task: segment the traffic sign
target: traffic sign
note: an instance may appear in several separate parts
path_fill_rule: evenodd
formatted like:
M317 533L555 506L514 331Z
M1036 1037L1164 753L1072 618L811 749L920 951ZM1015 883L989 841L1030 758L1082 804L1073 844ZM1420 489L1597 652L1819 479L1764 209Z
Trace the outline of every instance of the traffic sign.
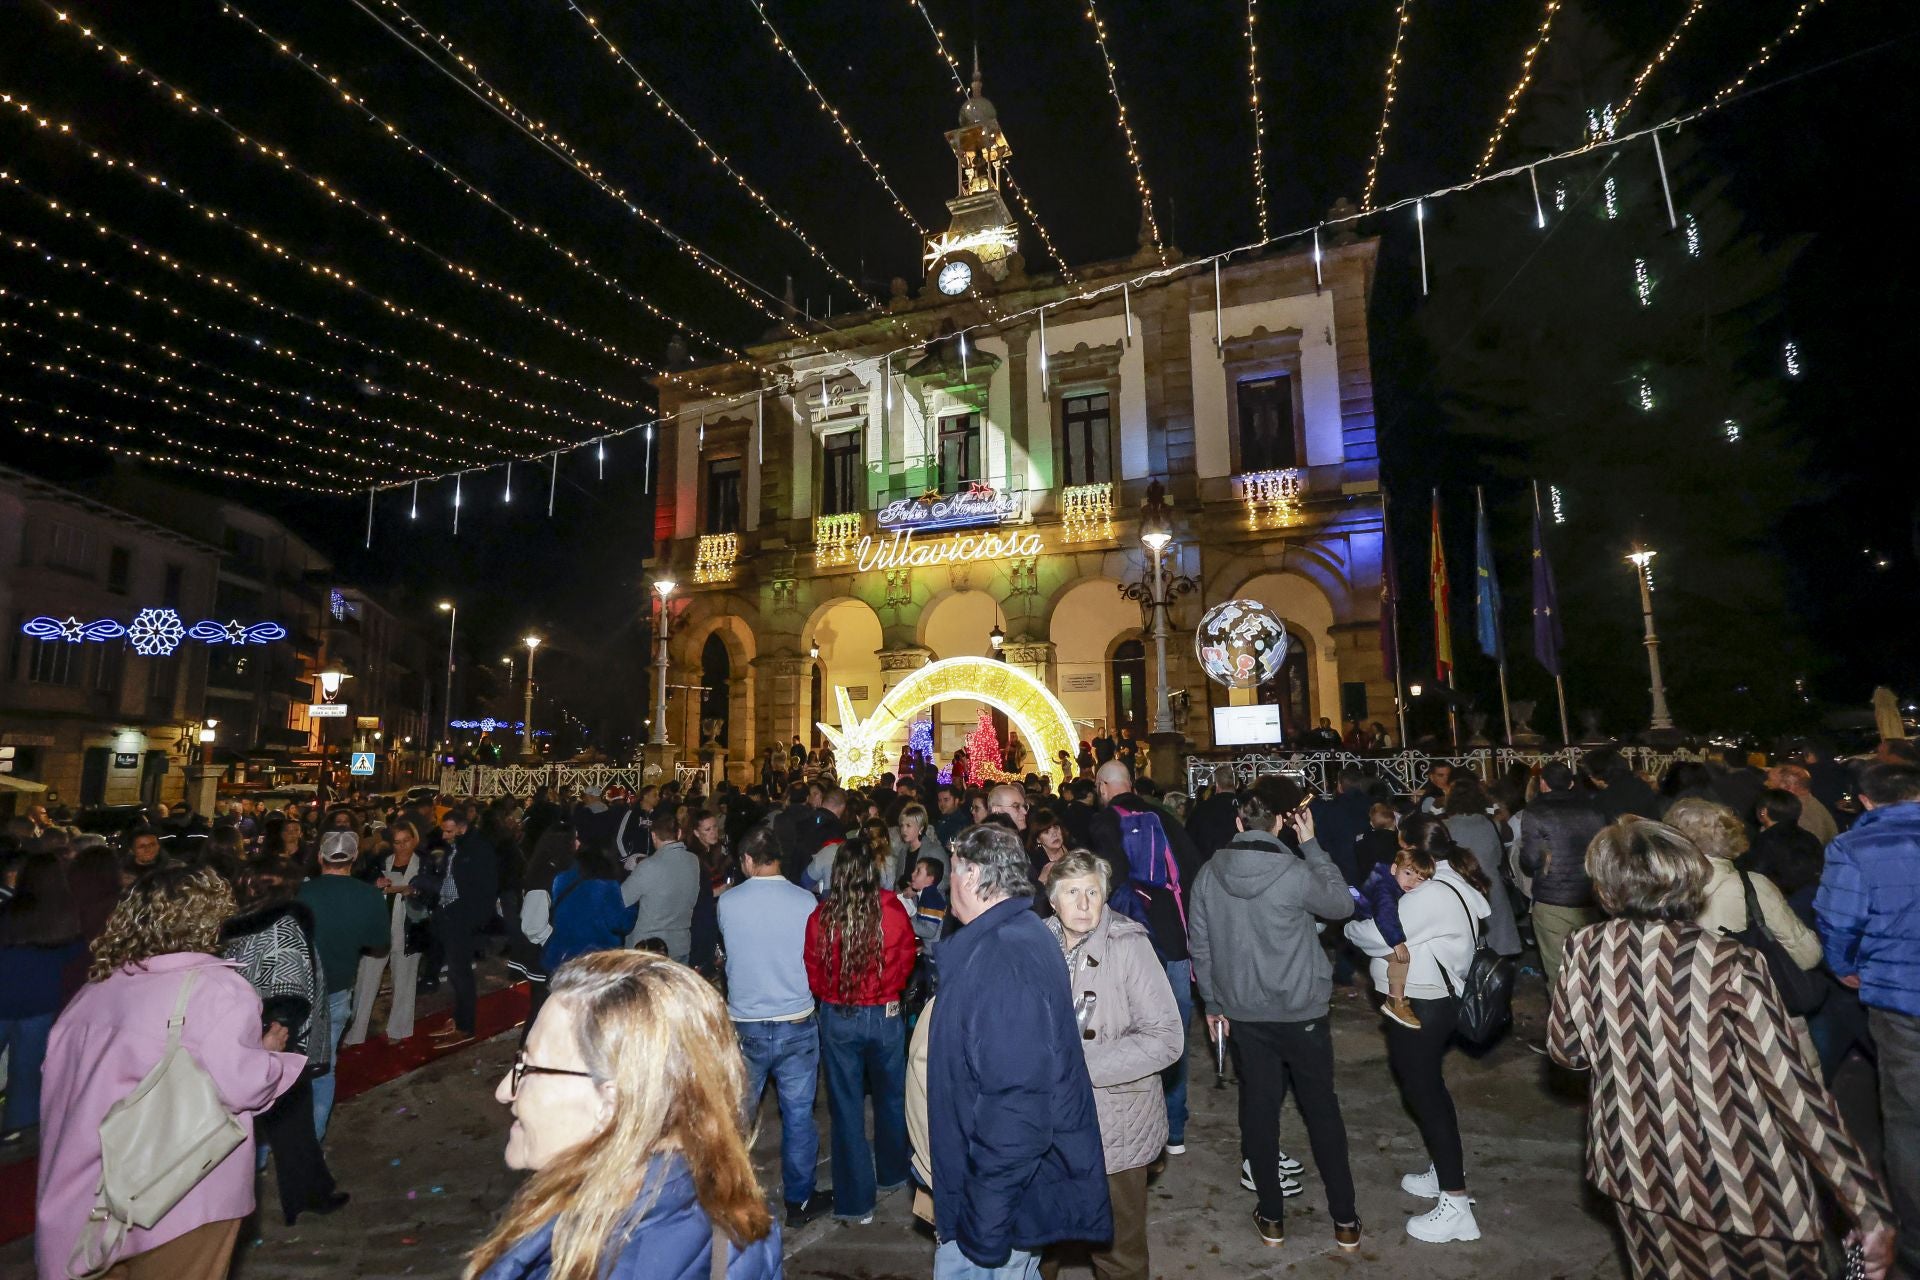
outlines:
M350 774L354 776L372 776L376 770L376 754L372 752L355 752L351 754Z

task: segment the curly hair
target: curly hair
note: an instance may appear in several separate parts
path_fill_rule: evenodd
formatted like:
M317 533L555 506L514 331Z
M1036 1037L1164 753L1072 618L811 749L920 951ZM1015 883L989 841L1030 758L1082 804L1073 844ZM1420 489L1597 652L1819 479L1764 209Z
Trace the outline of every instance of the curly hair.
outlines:
M185 952L218 953L221 926L235 911L234 895L228 884L209 868L166 867L145 873L119 898L100 936L92 942L88 981L102 982L123 966L140 965L154 956Z
M840 846L832 867L829 891L821 903L821 927L814 939L815 959L836 976L837 993L850 1003L868 975L881 969L884 957L884 939L880 898L882 877L877 859L865 844L848 841Z

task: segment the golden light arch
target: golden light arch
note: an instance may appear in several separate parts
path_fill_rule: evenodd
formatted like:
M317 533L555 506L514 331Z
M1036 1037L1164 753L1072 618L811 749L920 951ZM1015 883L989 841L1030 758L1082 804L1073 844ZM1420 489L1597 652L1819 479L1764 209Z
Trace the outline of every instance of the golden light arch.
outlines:
M957 697L982 702L1007 715L1036 753L1036 764L1051 766L1063 750L1072 758L1076 749L1072 720L1061 703L1043 683L1009 663L978 657L957 657L936 661L913 672L886 693L866 721L858 720L844 686L834 687L841 718L841 726L817 725L835 749L837 773L843 782L859 782L875 780L885 767L881 751L896 731L926 707Z

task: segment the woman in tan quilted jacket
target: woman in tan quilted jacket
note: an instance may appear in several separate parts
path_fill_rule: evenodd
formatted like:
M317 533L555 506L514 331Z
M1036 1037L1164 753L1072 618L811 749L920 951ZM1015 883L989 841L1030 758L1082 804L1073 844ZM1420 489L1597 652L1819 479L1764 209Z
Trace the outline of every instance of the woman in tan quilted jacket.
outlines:
M1105 907L1110 890L1107 863L1084 850L1072 850L1052 864L1046 889L1055 914L1047 922L1065 954L1098 1115L1113 1215L1114 1239L1090 1251L1094 1274L1102 1280L1148 1280L1147 1167L1161 1154L1169 1131L1160 1073L1185 1051L1182 1028L1173 993L1145 928ZM1041 1270L1051 1280L1071 1246L1049 1249Z
M1891 1211L1820 1078L1795 1049L1795 1032L1761 954L1698 923L1712 872L1705 857L1679 830L1661 823L1626 816L1594 837L1585 865L1608 920L1571 934L1552 997L1548 1051L1562 1066L1591 1072L1587 1176L1615 1205L1638 1280L1815 1280L1822 1276L1823 1190L1854 1227L1846 1243L1861 1250L1869 1280L1886 1276L1892 1257Z

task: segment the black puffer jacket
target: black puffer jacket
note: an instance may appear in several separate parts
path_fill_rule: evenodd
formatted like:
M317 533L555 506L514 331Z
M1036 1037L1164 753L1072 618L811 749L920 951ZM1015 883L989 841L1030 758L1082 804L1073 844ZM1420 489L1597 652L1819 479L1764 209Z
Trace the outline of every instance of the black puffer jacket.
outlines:
M1587 847L1608 822L1605 812L1585 793L1577 791L1543 792L1525 808L1518 865L1532 878L1533 898L1537 904L1566 907L1588 907L1594 904L1592 885L1583 867Z

